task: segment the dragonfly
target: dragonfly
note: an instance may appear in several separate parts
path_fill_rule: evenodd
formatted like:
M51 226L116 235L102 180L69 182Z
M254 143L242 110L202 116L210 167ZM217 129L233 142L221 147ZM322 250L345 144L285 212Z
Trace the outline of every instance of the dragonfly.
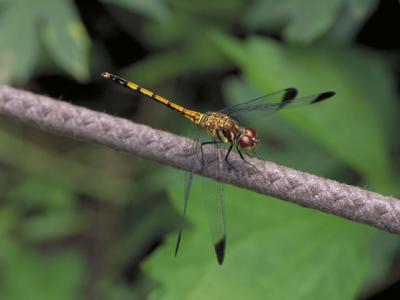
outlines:
M180 105L134 83L116 75L106 72L102 72L101 76L106 79L110 80L119 85L147 97L156 102L160 103L177 112L192 122L200 128L202 132L207 132L213 140L201 142L199 137L194 141L193 148L193 153L200 152L202 165L204 166L203 146L210 144L219 145L227 145L228 149L223 160L218 157L218 161L223 161L231 168L237 171L237 168L230 163L229 157L234 147L244 162L254 166L245 159L245 155L255 154L255 150L260 141L254 128L241 126L236 119L239 116L253 112L275 112L287 108L319 103L333 97L336 93L332 91L327 91L303 97L298 97L298 90L291 87L241 103L227 107L219 111L214 111L203 113L194 110L188 109ZM227 233L222 182L217 187L216 197L212 197L213 205L216 211L209 213L209 221L217 260L219 265L223 265L226 249ZM193 178L194 170L194 166L186 174L184 190L184 200L182 216L175 248L175 256L177 256L181 243L186 217L186 215ZM221 172L220 167L216 172Z

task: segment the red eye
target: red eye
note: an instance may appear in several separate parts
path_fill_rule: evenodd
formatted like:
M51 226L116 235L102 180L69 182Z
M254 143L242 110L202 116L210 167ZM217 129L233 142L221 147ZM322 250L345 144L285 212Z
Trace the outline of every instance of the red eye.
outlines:
M246 128L246 132L247 136L249 136L251 138L255 138L257 135L255 130L251 128Z
M241 136L240 137L238 143L240 147L240 148L244 149L249 147L252 146L252 140L249 136L243 135Z

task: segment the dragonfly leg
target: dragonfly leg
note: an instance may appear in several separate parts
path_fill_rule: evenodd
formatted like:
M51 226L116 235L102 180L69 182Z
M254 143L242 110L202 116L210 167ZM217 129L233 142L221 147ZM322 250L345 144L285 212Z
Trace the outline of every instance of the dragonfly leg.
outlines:
M236 168L229 162L228 158L230 154L233 147L233 144L231 144L225 157L225 160L228 165L237 172L238 172L237 168Z
M205 164L204 157L203 147L204 145L213 144L218 144L223 142L215 140L214 140L212 141L202 142L200 148L201 156L202 164L202 168L203 168Z
M242 153L237 146L236 148L242 160L247 164L255 168L256 170L257 168L257 167L249 162L245 159Z

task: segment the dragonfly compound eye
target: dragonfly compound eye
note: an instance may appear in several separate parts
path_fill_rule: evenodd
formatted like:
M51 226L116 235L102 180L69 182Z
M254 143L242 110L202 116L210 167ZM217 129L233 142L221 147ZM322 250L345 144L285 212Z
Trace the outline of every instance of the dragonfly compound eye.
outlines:
M252 138L246 135L241 135L238 141L238 144L241 149L241 150L246 151L250 151L254 149L257 143L255 138Z
M252 128L248 128L244 129L246 130L246 135L251 138L256 138L257 135L255 130Z

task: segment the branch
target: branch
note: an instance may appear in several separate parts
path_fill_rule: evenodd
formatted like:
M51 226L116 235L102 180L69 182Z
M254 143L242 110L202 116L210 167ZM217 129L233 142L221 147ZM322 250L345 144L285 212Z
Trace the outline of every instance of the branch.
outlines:
M156 130L144 125L140 125L126 120L72 105L68 103L5 86L0 86L0 115L18 120L23 123L43 129L52 133L107 146L130 153L184 170L189 171L193 161L197 162L194 172L198 174L254 191L263 194L293 202L305 207L312 208L372 226L390 232L400 234L400 200L341 183L277 165L273 163L252 158L247 159L258 168L257 169L242 162L236 153L230 156L232 164L242 166L238 172L224 165L221 172L215 172L218 168L218 160L215 155L216 147L205 147L204 157L207 162L206 167L201 168L199 160L191 152L193 141L167 132Z

